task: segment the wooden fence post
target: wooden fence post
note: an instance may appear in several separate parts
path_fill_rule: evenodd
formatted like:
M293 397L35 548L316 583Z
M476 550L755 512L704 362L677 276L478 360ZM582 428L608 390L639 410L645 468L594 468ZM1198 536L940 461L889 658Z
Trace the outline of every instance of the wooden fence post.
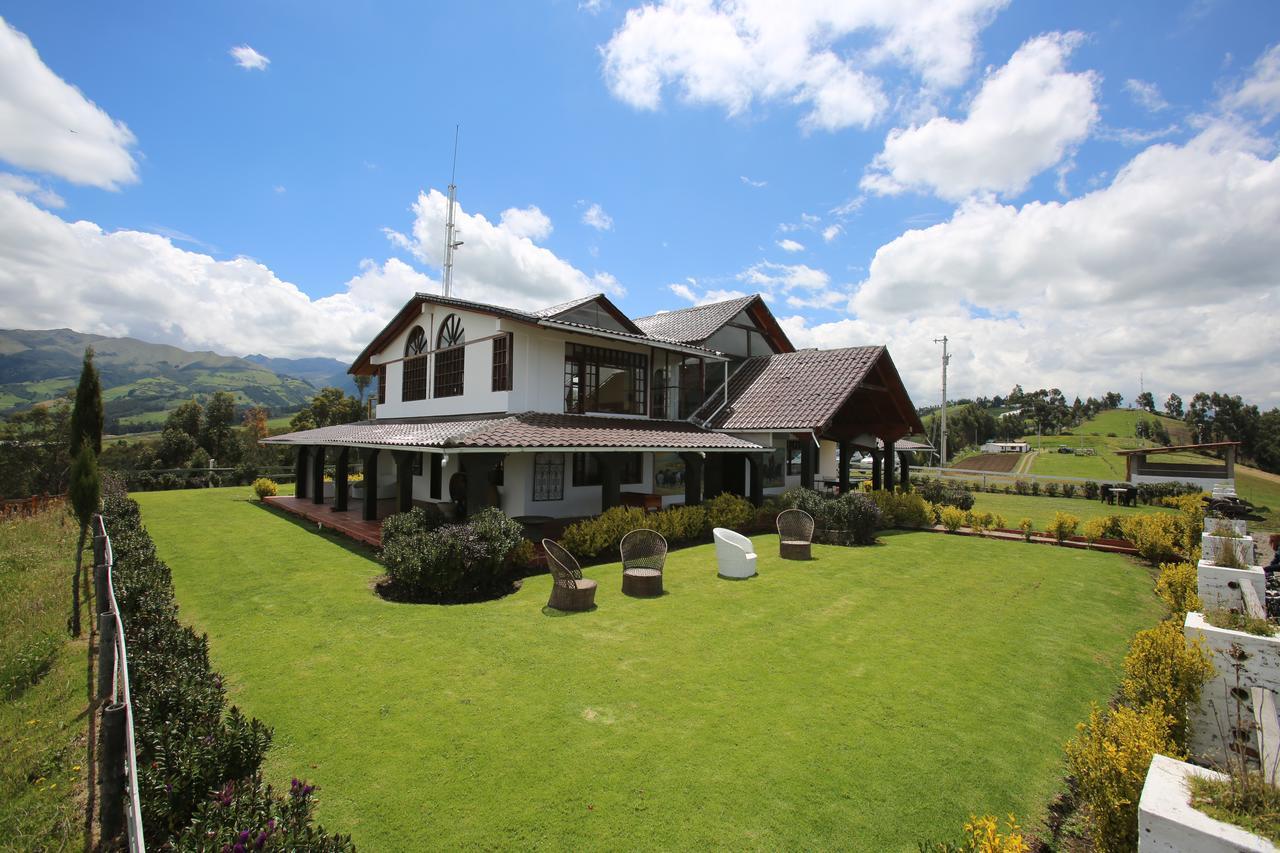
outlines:
M126 770L126 706L121 703L113 703L103 707L101 724L100 785L99 819L101 839L105 842L118 837L124 828Z
M116 665L117 643L116 619L113 612L99 614L99 636L97 696L100 703L111 699Z

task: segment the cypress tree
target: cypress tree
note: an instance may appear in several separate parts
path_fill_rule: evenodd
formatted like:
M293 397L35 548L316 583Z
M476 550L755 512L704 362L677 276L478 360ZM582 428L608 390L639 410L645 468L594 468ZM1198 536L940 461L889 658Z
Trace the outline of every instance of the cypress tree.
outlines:
M85 350L82 370L71 415L70 432L70 452L73 460L70 474L69 497L80 524L80 532L73 578L73 607L69 625L72 637L79 637L81 630L81 610L80 593L83 551L90 518L98 510L101 494L101 481L96 458L101 451L103 423L103 409L100 378L93 360L95 351L90 347Z
M81 375L77 389L71 420L70 454L73 459L77 456L82 443L87 441L95 456L101 453L104 413L99 374L94 363L94 349L88 346L85 351Z

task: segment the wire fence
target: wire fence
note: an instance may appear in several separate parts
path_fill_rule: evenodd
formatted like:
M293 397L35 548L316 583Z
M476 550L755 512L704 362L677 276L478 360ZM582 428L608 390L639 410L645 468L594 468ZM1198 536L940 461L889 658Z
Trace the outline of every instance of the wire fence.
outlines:
M116 599L113 578L114 557L103 517L99 514L92 518L95 599L99 604L99 646L97 684L97 700L100 708L99 797L99 823L102 840L115 839L125 832L128 850L139 853L145 850L141 809L137 778L136 746L125 634Z

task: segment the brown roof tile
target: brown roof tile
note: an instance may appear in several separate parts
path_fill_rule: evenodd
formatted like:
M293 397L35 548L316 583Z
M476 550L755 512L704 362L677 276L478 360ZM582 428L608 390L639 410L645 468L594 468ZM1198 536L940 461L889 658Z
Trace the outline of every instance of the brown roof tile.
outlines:
M636 325L648 335L677 342L700 342L707 339L759 297L753 295L726 301L660 313L646 317L635 319Z

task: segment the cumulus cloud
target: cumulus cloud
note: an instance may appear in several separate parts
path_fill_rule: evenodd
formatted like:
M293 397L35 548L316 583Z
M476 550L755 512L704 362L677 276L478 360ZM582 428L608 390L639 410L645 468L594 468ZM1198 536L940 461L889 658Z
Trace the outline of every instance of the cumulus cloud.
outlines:
M553 229L551 220L538 207L531 205L525 208L508 208L500 213L500 227L517 236L526 237L535 242L539 242L549 236Z
M823 229L822 236L825 242L829 243L835 240L844 230L843 226L839 224L832 224Z
M265 70L272 60L260 53L247 44L232 48L229 53L240 68L247 70Z
M1224 100L1225 105L1230 109L1254 111L1267 120L1274 118L1280 111L1280 44L1271 47L1256 61L1249 76L1239 88L1231 92Z
M582 222L600 231L612 230L613 224L613 219L603 209L599 203L592 203L587 207L582 216Z
M535 245L520 225L512 230L501 219L496 225L481 214L469 214L459 205L454 216L459 237L465 244L456 251L453 278L455 295L463 298L520 308L544 307L602 290L619 297L626 291L611 274L600 272L588 275L545 248ZM443 263L443 239L448 202L445 194L433 189L419 195L413 207L415 218L409 235L388 229L387 234L394 244L407 250L425 264L438 269Z
M962 121L938 116L920 126L892 130L861 183L864 190L889 195L911 190L931 191L941 197L956 200L981 191L1015 194L1025 188L1031 178L1058 163L1072 146L1086 138L1099 116L1094 94L1099 80L1093 72L1070 73L1065 67L1066 59L1080 39L1079 35L1055 33L1033 38L1021 46L1004 66L988 75Z
M1170 106L1161 94L1158 86L1150 82L1132 78L1125 81L1124 87L1136 105L1150 112L1159 112Z
M737 275L738 280L764 290L788 292L794 289L816 289L828 287L831 278L825 271L802 264L789 265L766 261L760 261Z
M778 247L789 253L801 252L805 250L805 246L790 238L776 241Z
M849 0L792 4L698 0L662 0L630 10L603 50L605 80L614 96L638 109L658 109L666 87L676 88L687 103L720 107L730 115L743 114L757 102L787 102L808 108L800 123L807 130L836 130L852 126L869 126L889 105L880 80L868 71L888 61L909 68L928 87L956 86L966 77L978 50L978 35L1008 0L917 0L901 3Z
M65 207L65 200L55 192L29 178L11 173L0 173L0 188L34 200L45 207L60 208Z
M696 305L701 305L741 298L748 294L738 290L717 288L706 290L699 293L691 286L680 283L668 284L669 290L676 295Z
M54 175L74 183L114 190L138 179L136 162L132 150L137 140L124 123L114 119L46 66L28 37L0 18L0 158L22 169Z

